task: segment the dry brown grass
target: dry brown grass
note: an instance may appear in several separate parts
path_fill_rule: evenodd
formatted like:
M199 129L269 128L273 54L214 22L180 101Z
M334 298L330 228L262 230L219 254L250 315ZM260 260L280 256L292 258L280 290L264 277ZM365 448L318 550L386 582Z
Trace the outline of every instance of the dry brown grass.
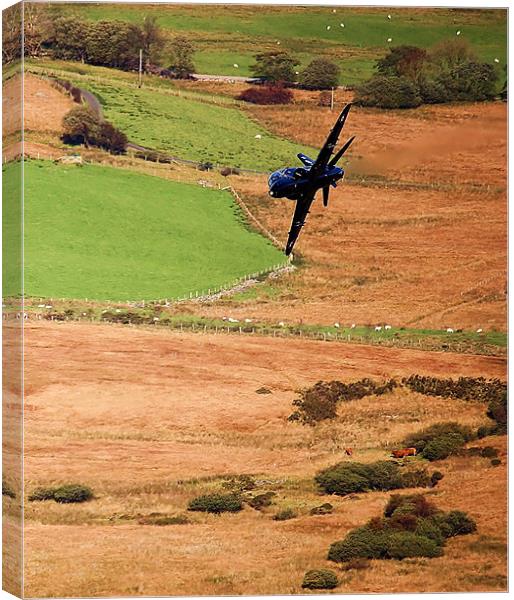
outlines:
M311 476L320 468L342 459L342 447L353 445L358 460L368 461L388 457L387 443L394 444L409 432L436 421L454 419L474 425L484 421L484 405L422 397L402 390L386 396L366 398L341 407L337 426L304 427L286 421L296 389L320 379L399 376L409 374L506 376L504 359L365 347L350 347L313 341L182 334L103 325L45 323L26 327L26 448L25 469L27 492L37 485L74 481L92 486L97 498L86 505L26 504L26 596L299 593L304 571L324 565L329 544L383 509L388 495L381 493L362 495L357 499L329 498L336 511L330 516L310 517L309 509L327 500L316 492ZM445 558L429 561L375 563L359 576L347 572L338 591L421 591L503 589L505 573L505 465L493 469L485 459L456 458L434 466L446 473L433 498L443 508L462 508L478 520L478 534L449 542ZM276 490L275 505L261 513L246 507L241 514L218 517L194 513L191 524L161 527L136 524L138 518L148 513L182 514L192 496L219 489L223 475L233 473L254 473L260 482L258 490ZM274 511L292 506L301 516L282 524L270 519ZM505 439L482 440L500 447L504 461ZM255 394L264 385L272 394Z

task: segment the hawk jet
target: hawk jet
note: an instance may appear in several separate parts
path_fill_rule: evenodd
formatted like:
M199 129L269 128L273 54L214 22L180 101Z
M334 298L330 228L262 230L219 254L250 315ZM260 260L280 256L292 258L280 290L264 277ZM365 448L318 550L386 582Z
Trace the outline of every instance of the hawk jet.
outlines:
M317 191L323 189L323 206L328 206L330 186L337 187L337 182L344 177L344 170L336 165L352 143L355 136L351 137L333 157L332 156L352 104L347 104L339 116L324 145L315 160L301 153L297 155L305 167L290 167L273 172L268 181L270 197L279 198L286 198L297 201L285 250L286 256L290 254L304 224Z

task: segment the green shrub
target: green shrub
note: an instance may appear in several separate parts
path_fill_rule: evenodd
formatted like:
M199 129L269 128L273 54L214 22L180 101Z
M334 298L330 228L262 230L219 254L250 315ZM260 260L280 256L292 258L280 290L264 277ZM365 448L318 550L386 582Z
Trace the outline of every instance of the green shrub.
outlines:
M296 517L297 517L297 513L292 509L291 508L287 508L278 512L273 516L273 520L279 521L283 521L292 519Z
M485 446L481 451L481 456L485 458L497 458L499 453L497 449L491 446Z
M444 72L438 77L438 81L445 87L450 101L481 101L492 99L495 95L498 76L493 66L487 63L483 63L468 61L457 65L448 72Z
M401 509L402 512L408 512L420 517L428 517L435 514L437 511L437 507L422 494L405 495L393 494L390 498L384 510L384 516L387 518L391 517L396 511Z
M64 115L62 123L63 125L63 131L62 138L65 143L72 144L85 144L87 148L90 145L94 145L94 142L98 137L100 129L100 119L92 109L83 106L79 106L72 109Z
M421 557L434 558L442 555L442 548L432 539L406 531L391 534L387 541L387 557L398 560L410 557Z
M326 569L322 569L320 570L311 570L306 573L303 580L302 588L313 589L334 589L338 584L338 578L334 571Z
M455 433L448 433L432 440L425 445L422 454L423 458L432 461L443 459L453 454L465 444L465 440L462 435Z
M267 492L262 494L257 495L247 500L247 503L253 508L257 510L261 510L261 509L271 505L272 503L272 498L276 495L275 492Z
M98 134L92 141L94 145L104 149L114 154L123 154L125 153L128 140L126 135L111 124L111 123L105 121L100 124Z
M224 512L237 512L243 509L243 503L239 496L232 494L207 494L198 497L191 500L188 506L188 510L193 511L207 512L217 514Z
M479 439L493 435L497 435L499 433L497 424L493 424L495 425L485 425L481 426L477 429L476 436Z
M36 488L28 497L28 501L40 501L53 500L59 503L67 504L68 503L79 503L91 500L94 496L92 491L89 487L77 484L66 484L61 486L45 488L43 487Z
M467 442L473 439L474 435L472 430L469 426L462 425L456 422L440 422L407 436L403 441L404 447L415 447L418 453L422 453L426 445L433 440L449 434L458 434Z
M435 377L416 375L412 375L403 379L401 383L413 391L426 395L448 397L487 403L494 401L501 401L505 396L507 389L507 384L497 379L487 380L484 378L461 377L457 380L449 379L440 379Z
M448 102L449 98L449 95L447 90L443 83L434 79L422 79L419 84L420 94L424 103L429 104L435 104Z
M441 529L438 525L437 521L432 517L425 518L418 518L417 521L416 527L414 531L417 535L425 537L434 541L437 545L442 546L445 544L446 537Z
M93 497L93 493L91 489L86 486L75 484L67 484L54 489L53 498L56 502L65 504L70 503L79 503L91 500Z
M310 510L310 515L321 515L330 514L333 512L333 508L332 504L328 503L324 503L324 504L314 507Z
M406 77L375 75L369 80L357 88L355 102L363 106L371 106L389 109L402 108L413 108L419 106L422 102L418 86L412 81Z
M420 467L403 472L399 466L393 461L378 461L374 463L341 462L321 471L315 476L315 480L325 493L341 495L347 495L351 493L363 492L371 490L390 490L413 486L418 487L427 487L430 483L430 477L424 468Z
M444 530L446 537L453 537L459 535L464 535L472 533L476 531L476 522L463 511L455 510L440 516L440 524L447 526Z
M428 487L431 483L431 479L425 467L420 466L406 470L401 473L401 487L406 488L424 487Z
M491 466L496 467L500 465L501 465L501 459L497 458L493 458L490 462Z
M376 559L385 558L387 551L387 533L371 529L366 526L351 530L344 540L335 542L330 546L327 559L336 562L347 562L357 558Z

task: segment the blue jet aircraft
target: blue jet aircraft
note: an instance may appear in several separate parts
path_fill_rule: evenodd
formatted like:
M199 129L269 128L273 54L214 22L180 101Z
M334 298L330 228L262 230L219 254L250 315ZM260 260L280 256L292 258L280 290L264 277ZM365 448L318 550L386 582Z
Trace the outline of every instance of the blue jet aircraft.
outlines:
M340 114L323 147L315 160L301 153L297 155L304 167L294 167L286 168L273 172L269 178L269 194L275 198L286 198L296 201L296 205L286 246L285 254L289 256L305 222L316 193L319 189L323 190L323 205L328 207L328 202L330 185L337 188L337 182L344 177L344 170L336 165L353 141L355 136L349 139L339 151L331 158L352 104L347 104Z

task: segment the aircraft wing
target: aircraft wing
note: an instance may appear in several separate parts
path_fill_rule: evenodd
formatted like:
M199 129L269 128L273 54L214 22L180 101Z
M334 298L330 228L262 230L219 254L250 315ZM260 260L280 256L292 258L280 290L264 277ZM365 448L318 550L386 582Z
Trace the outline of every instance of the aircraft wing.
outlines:
M351 106L351 104L347 104L339 116L334 126L329 134L325 143L318 155L310 171L310 175L313 179L322 173L328 164L338 140L340 134L343 128Z
M304 194L301 198L297 200L295 209L289 233L285 251L285 255L290 255L294 245L304 224L310 208L315 196L316 190L310 190Z

